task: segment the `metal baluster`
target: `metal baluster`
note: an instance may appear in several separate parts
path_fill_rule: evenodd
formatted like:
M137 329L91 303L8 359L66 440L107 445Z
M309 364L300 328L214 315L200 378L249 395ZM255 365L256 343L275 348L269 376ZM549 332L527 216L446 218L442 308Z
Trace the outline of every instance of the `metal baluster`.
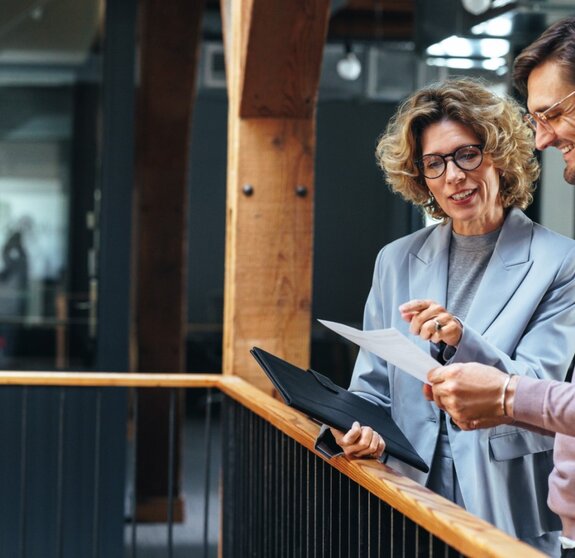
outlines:
M204 558L207 558L209 553L209 543L208 539L209 527L209 510L210 488L211 445L211 421L212 399L212 389L208 387L206 398L205 438L205 468L204 491L204 515L203 538Z
M101 418L102 396L102 391L99 387L96 392L95 440L94 457L94 490L93 495L94 499L93 518L92 547L92 554L93 558L97 558L99 553L99 509L100 463L101 441Z
M261 467L261 445L260 430L262 421L254 414L254 438L252 442L254 451L254 468L253 472L254 484L253 488L254 492L255 518L254 541L253 556L262 556L261 551L261 546L262 538L261 534L262 518L262 474Z
M402 555L405 556L406 552L406 519L404 515L402 513L401 517L402 521L402 532L401 530L402 536Z
M258 509L258 531L257 535L258 543L258 556L265 556L264 546L265 542L264 538L266 525L265 508L265 501L267 485L265 475L265 453L264 430L264 421L258 417L257 440L257 448L259 448L257 455L258 459L257 471L258 499L257 503Z
M362 523L361 519L362 515L361 496L361 487L357 486L357 543L357 552L360 557L361 553L361 549L362 527Z
M21 479L20 491L20 557L24 558L26 554L26 518L27 512L26 508L27 486L27 436L28 438L27 427L28 387L23 387L22 392L21 430L20 467L20 481Z
M317 510L320 503L318 500L318 491L317 487L318 483L317 464L318 460L316 456L313 459L313 480L314 478L313 487L313 556L316 558L319 545L318 537L317 536L319 527L319 523L317 519ZM322 489L320 492L323 502L323 475L321 475ZM311 456L308 450L306 453L308 461L310 460ZM322 513L322 527L323 525L323 506L321 507ZM321 539L323 543L323 533Z
M280 548L282 527L281 520L281 515L283 511L283 501L282 497L283 491L282 485L283 473L280 452L281 448L280 443L280 432L275 428L274 435L275 444L274 442L275 456L274 471L275 475L274 477L276 490L275 507L275 523L274 556L280 556Z
M371 551L371 498L368 494L367 504L367 508L366 512L367 516L367 523L366 527L367 533L367 552L368 556L372 556Z
M174 465L175 437L175 396L176 392L175 388L170 390L169 405L169 435L168 439L169 443L168 452L168 518L167 534L168 554L169 558L173 557L173 513Z
M390 515L390 528L389 532L390 540L391 556L395 556L394 539L395 539L394 534L394 519L395 511L392 507Z
M138 446L137 442L138 438L139 404L139 391L136 387L133 391L133 448L132 453L133 457L132 468L132 485L131 506L132 510L131 523L131 554L132 558L137 558L137 472L138 468L137 466Z
M337 492L339 497L340 505L338 508L338 527L337 531L338 535L338 543L337 547L339 550L338 556L341 558L342 554L342 533L343 529L342 520L342 508L341 504L342 496L342 476L340 472L337 473L338 483L338 488Z
M328 526L330 536L329 537L329 557L332 558L333 556L333 535L332 537L333 529L332 530L334 518L333 517L333 511L334 507L333 500L333 479L334 471L332 467L329 467L329 522L329 528Z
M58 428L57 457L57 475L56 486L57 492L56 515L57 541L57 550L56 555L60 558L63 554L63 496L64 452L64 437L65 431L64 427L65 411L66 389L61 387L59 395Z
M270 441L269 439L271 428L269 424L264 422L264 491L264 506L263 510L264 520L263 547L263 556L270 556L270 550L269 545L271 533L272 518L271 505L271 495L272 483L270 474L272 470L270 456Z
M383 529L382 520L382 507L383 505L381 501L378 501L377 518L377 542L378 554L378 558L381 556L382 540L381 534Z

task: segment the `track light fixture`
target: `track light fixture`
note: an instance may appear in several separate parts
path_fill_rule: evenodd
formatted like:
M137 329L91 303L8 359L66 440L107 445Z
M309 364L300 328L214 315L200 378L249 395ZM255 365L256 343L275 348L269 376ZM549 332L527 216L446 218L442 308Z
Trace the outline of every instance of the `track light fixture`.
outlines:
M493 0L461 0L463 7L469 12L474 15L479 15L486 12L491 6Z
M345 54L337 63L337 74L343 79L351 81L355 80L360 76L362 69L361 63L357 56L353 51L350 42L345 42Z

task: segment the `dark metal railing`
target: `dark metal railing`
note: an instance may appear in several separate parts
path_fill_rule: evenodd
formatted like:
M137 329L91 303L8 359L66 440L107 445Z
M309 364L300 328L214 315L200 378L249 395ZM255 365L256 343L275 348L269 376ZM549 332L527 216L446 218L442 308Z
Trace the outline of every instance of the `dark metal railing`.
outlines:
M430 534L408 518L332 467L322 459L238 403L227 398L224 408L223 433L224 444L223 490L226 504L223 511L223 554L227 557L288 557L347 558L353 556L369 558L400 557L445 557L453 558L463 556L441 540Z
M238 378L217 375L56 373L4 373L0 373L0 487L0 555L22 558L63 558L184 557L224 558L399 557L541 557L539 553L501 533L492 526L373 460L349 461L341 456L326 462L313 448L319 425ZM144 524L137 519L137 427L140 417L139 390L152 387L169 389L168 440L165 462L169 472L167 514L161 524ZM193 486L184 484L184 500L191 505L183 523L178 523L173 515L176 477L178 401L181 389L203 389L205 412L185 421L187 445L183 458L193 455L195 466L183 465L183 475L195 472ZM219 532L219 544L214 539L214 532Z

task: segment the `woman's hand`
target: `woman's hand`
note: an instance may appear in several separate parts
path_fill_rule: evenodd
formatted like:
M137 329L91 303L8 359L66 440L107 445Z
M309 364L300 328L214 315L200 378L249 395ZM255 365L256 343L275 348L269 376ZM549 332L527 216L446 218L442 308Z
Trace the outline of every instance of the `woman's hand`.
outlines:
M399 309L402 318L410 324L410 332L423 338L422 339L431 341L435 343L443 342L451 346L457 346L461 339L463 328L461 322L451 314L442 306L431 300L411 300L401 305Z
M351 429L346 433L334 428L330 428L336 442L343 450L346 457L352 459L369 457L379 459L382 455L385 449L385 443L382 437L371 428L366 426L361 426L358 422L354 422Z

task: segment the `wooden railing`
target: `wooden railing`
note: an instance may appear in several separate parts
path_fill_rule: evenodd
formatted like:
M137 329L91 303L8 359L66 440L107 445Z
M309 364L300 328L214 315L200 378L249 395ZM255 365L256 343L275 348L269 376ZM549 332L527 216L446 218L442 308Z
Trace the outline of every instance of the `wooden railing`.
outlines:
M532 548L508 536L491 525L389 468L372 460L350 461L343 457L337 457L327 461L313 448L319 425L237 377L205 374L130 374L108 373L0 372L0 385L25 386L160 388L214 388L221 391L236 408L243 409L279 436L287 438L301 458L304 454L309 469L310 457L314 460L314 469L336 471L366 493L368 507L374 502L383 509L390 509L432 537L465 556L507 558L512 555L533 558L544 556ZM254 444L252 456L265 451L271 455L269 446L277 437L269 433L241 440L241 443ZM259 514L263 522L255 533L269 541L271 534L266 531L265 510L251 509L250 513ZM236 488L229 484L234 478L229 471L223 471L229 485L223 489L223 508ZM234 520L224 513L223 534L233 536L233 528L225 523ZM222 546L224 558L236 555L227 545L224 539ZM224 456L224 464L235 466L239 458ZM309 509L310 502L303 501L310 495L298 495L304 509ZM431 556L433 552L423 553L420 548L416 555L403 552L402 556L419 555ZM294 472L302 483L310 482L310 478ZM269 480L279 482L281 477L270 475ZM232 426L238 417L228 414ZM266 555L256 553L250 546L250 556ZM292 548L291 556L300 556L296 550ZM265 442L267 449L254 446ZM314 536L306 525L307 536ZM251 505L259 504L256 497ZM447 549L444 556L452 556ZM230 450L224 445L224 453Z

